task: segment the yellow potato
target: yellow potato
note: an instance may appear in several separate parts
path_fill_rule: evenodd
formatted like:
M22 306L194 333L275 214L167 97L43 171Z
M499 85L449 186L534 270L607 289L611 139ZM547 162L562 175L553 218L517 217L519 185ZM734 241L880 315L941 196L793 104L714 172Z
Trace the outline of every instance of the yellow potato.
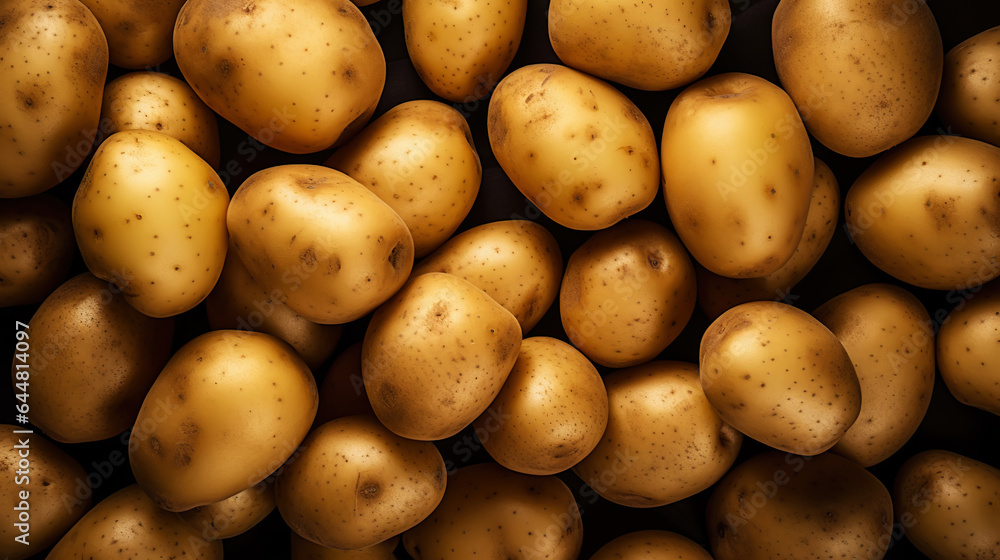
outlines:
M721 418L709 402L700 386L696 365L678 362L657 361L614 372L606 377L609 407L608 427L596 448L572 470L597 494L615 503L631 507L658 507L693 496L717 482L733 464L741 447L743 436Z
M227 251L226 213L230 197L220 178L208 164L178 140L157 132L132 130L111 135L96 151L75 195L72 210L75 236L85 263L93 274L118 286L128 302L142 313L155 317L168 317L190 310L208 296L221 273Z
M424 256L445 242L455 231L470 211L478 193L482 176L482 169L468 123L456 109L436 101L416 100L393 107L346 144L333 153L324 164L344 172L368 188L400 215L413 235L415 256Z
M811 456L827 450L839 441L859 416L862 398L861 387L850 356L835 335L814 317L792 306L775 302L750 302L732 308L715 320L704 333L700 347L700 377L706 396L721 418L744 434L779 450Z
M385 426L401 437L422 440L440 440L456 434L475 420L490 404L500 391L518 356L522 334L515 317L473 284L458 277L443 273L428 273L414 278L392 299L377 310L371 319L363 341L362 358L363 378L374 412Z
M24 361L15 359L11 374L15 384L30 377L31 422L57 441L72 443L97 441L113 437L132 426L145 396L166 362L170 354L174 323L173 319L154 319L142 314L129 305L113 286L86 272L71 279L55 290L40 306L30 321L30 348Z
M944 58L944 72L937 104L937 112L944 123L951 125L955 133L1000 146L1000 130L997 107L1000 96L1000 71L995 63L1000 57L1000 25L982 32L964 41L949 51Z
M952 395L962 403L1000 415L1000 283L991 283L980 293L973 296L971 300L960 300L941 325L937 337L937 364L942 378ZM949 296L948 303L954 303Z
M930 116L937 98L942 75L943 51L941 35L931 10L925 2L890 0L876 0L865 2L845 2L838 0L782 0L774 13L771 36L775 64L780 81L794 101L810 133L821 143L835 152L852 157L868 157L899 144L914 135Z
M391 433L372 415L341 417L316 428L305 441L296 459L284 467L276 480L275 495L279 511L292 530L309 541L328 547L347 549L359 549L374 546L411 528L428 517L444 496L447 474L442 457L432 443L408 440Z
M446 560L508 560L512 558L559 560L576 560L582 544L583 530L581 514L573 495L565 483L553 476L532 476L513 472L493 463L482 463L459 469L449 477L447 491L439 506L428 519L403 535L403 543L408 553L415 558Z
M524 333L530 331L546 313L557 297L563 272L562 256L556 239L544 226L525 220L512 220L486 223L460 233L414 266L412 276L433 272L443 272L458 276L476 285L516 317Z
M630 220L593 235L576 250L568 261L560 292L560 314L563 327L570 341L593 361L609 367L628 367L648 361L660 354L682 331L691 317L695 304L696 281L693 265L681 242L666 227L644 220Z
M548 32L552 47L564 64L601 78L644 90L668 90L685 85L704 75L715 61L729 32L732 18L728 1L722 0L671 1L655 3L631 3L621 0L582 2L578 0L554 0L549 3Z
M346 323L367 315L394 294L409 277L413 260L413 240L403 220L377 196L350 177L338 171L318 165L288 164L268 168L249 176L234 194L227 219L229 231L241 260L254 280L271 294L278 294L287 306L307 320L324 324Z
M275 509L274 489L272 484L261 482L230 497L212 504L197 507L181 513L180 517L188 524L198 531L205 540L215 540L235 537L248 531L258 524Z
M507 75L496 88L490 100L488 115L488 136L498 163L514 184L540 211L560 225L577 230L604 229L645 208L652 202L659 185L659 170L655 140L647 118L627 97L605 82L564 66L549 64L523 66Z
M401 538L396 536L373 546L356 550L347 550L330 548L314 543L303 538L293 531L291 535L291 560L398 560L393 553Z
M402 7L405 40L410 60L421 79L436 95L455 102L470 102L486 96L498 82L512 61L519 45L524 29L528 0L453 0L446 2L431 0L403 0Z
M628 533L613 540L603 545L589 560L712 560L711 556L703 548L693 541L679 534L660 530L647 530Z
M4 3L0 9L0 61L0 83L5 84L0 94L0 156L0 198L25 197L45 191L67 178L82 164L98 134L102 90L108 69L108 45L98 21L86 6L77 0L19 0Z
M169 511L182 511L223 500L262 481L286 461L306 436L315 416L318 398L315 382L308 368L290 346L268 334L236 331L213 331L195 338L178 350L164 368L145 398L129 440L129 460L137 482L158 506Z
M265 145L292 153L313 153L343 141L361 129L370 118L381 95L386 75L384 55L367 21L358 8L348 0L187 0L178 15L172 41L177 64L189 84L211 109Z
M124 68L135 69L156 66L168 60L172 55L172 37L174 24L178 13L185 0L161 0L153 2L138 0L80 0L89 8L100 23L107 38L111 63Z
M364 414L374 414L363 380L362 359L362 343L358 342L349 347L335 359L319 387L319 406L314 425L318 426L340 417Z
M1000 148L979 141L951 136L928 136L913 139L883 155L855 181L845 197L846 228L862 253L876 266L898 279L923 288L943 290L977 288L1000 274Z
M678 235L692 255L702 266L719 275L736 278L765 276L776 271L790 259L802 237L813 188L814 160L808 135L792 101L784 91L762 78L742 73L729 73L706 78L685 89L671 104L664 122L661 150L664 195L668 212Z
M6 201L0 207L0 307L38 303L50 294L65 278L72 263L75 247L69 207L58 199L45 195Z

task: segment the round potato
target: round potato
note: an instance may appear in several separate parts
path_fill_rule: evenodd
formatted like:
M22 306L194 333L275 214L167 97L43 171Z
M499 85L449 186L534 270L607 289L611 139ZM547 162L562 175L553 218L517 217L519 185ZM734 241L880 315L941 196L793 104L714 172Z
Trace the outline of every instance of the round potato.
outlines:
M0 156L0 198L25 197L45 191L66 179L82 164L98 134L102 90L108 69L108 44L98 21L86 6L77 0L20 0L4 3L0 9L0 51L0 83L5 84L0 94Z
M0 307L38 303L47 297L66 277L74 256L75 244L69 207L58 199L45 195L6 201L0 207Z
M854 182L845 199L846 229L865 257L882 270L903 281L924 288L943 290L977 288L1000 274L1000 148L975 140L952 136L928 136L913 139L883 155Z
M405 223L389 206L358 182L341 172L318 165L290 164L267 168L252 175L236 190L227 218L228 228L240 258L254 280L271 294L281 294L279 300L307 320L324 324L341 324L363 317L387 300L404 284L412 269L414 250L413 239Z
M704 333L700 347L700 375L705 394L722 419L746 435L779 450L810 456L822 453L837 443L858 418L861 408L861 387L850 356L835 335L814 317L792 306L775 302L750 302L732 308L715 320Z
M937 364L942 378L952 395L962 403L1000 415L1000 284L994 282L967 301L963 300L951 311L939 329L937 336Z
M511 220L483 224L460 233L414 266L413 276L431 272L444 272L463 278L483 290L516 317L524 333L529 332L545 314L557 297L563 272L562 255L555 237L542 225L525 220Z
M272 512L275 507L274 489L272 484L261 482L230 497L212 504L197 507L181 513L180 517L199 532L204 539L209 540L225 539L237 536L253 528Z
M393 107L346 144L333 153L324 164L344 172L369 189L400 215L413 236L415 257L424 256L445 242L455 231L470 211L478 193L482 176L482 169L467 120L456 109L436 101L416 100Z
M1000 58L1000 25L982 32L964 41L948 52L944 59L944 72L937 104L937 113L945 123L950 125L956 133L1000 146L1000 127L997 116L997 107L1000 96L1000 70L994 62Z
M659 184L659 170L655 139L646 117L629 99L607 83L567 67L549 64L536 64L519 68L504 78L491 97L488 112L488 133L491 146L499 164L514 184L541 212L560 225L578 230L604 229L647 207L655 197Z
M185 0L164 0L152 2L140 0L80 0L89 8L100 23L107 38L110 62L123 68L136 69L156 66L168 60L172 55L172 35L177 15Z
M673 532L657 530L648 530L629 533L613 540L602 546L589 560L712 560L711 556L698 544L683 536Z
M657 3L631 3L620 0L581 2L577 0L554 0L549 3L548 20L548 34L553 50L564 64L598 77L642 90L667 90L685 85L704 75L715 61L729 32L732 18L727 0L673 0Z
M380 543L363 549L349 550L330 548L314 543L303 538L293 531L291 535L291 560L398 560L393 552L398 545L400 537L396 536Z
M518 356L522 335L519 325L514 316L476 286L458 277L443 273L428 273L414 278L392 299L377 310L371 319L363 341L362 358L363 380L375 414L388 429L405 438L421 440L439 440L455 435L484 412L500 391Z
M656 361L614 372L606 378L609 408L608 426L596 448L572 470L599 495L615 503L631 507L654 507L669 504L697 494L719 480L733 464L741 447L743 436L723 420L710 404L700 385L696 365L678 362Z
M628 367L651 360L661 353L682 331L691 317L696 301L695 270L681 242L663 226L644 220L629 220L593 235L572 254L568 262L560 291L560 315L563 327L570 341L594 362L611 367Z
M362 357L362 342L358 342L349 347L335 359L319 387L319 406L314 425L319 426L337 418L362 414L374 414L363 380Z
M736 278L764 276L775 272L790 259L802 237L813 189L814 159L808 135L792 101L784 91L762 78L742 73L729 73L711 77L693 84L675 98L664 121L661 151L664 195L670 219L685 246L702 266L718 275Z
M306 436L315 416L318 402L315 382L308 368L289 345L271 336L261 333L234 331L211 331L190 341L174 354L148 392L129 439L129 460L137 482L161 508L171 511L183 511L221 501L265 479L288 459Z
M583 529L581 515L573 495L565 483L553 476L538 477L513 472L493 463L482 463L459 469L449 477L447 491L438 508L422 523L403 535L403 543L408 553L415 558L447 560L507 560L511 558L544 558L550 560L576 560L582 545Z
M331 548L356 549L371 547L415 526L429 516L445 494L447 473L443 459L432 443L407 440L390 432L372 415L341 417L315 429L304 442L296 460L285 466L276 480L275 493L278 508L283 518L294 531L309 541Z
M132 426L145 397L170 355L174 323L173 319L153 319L139 312L128 304L114 286L86 272L69 280L53 292L40 306L29 323L30 345L26 360L15 360L11 370L14 384L30 379L30 417L33 424L57 441L72 443L91 442L113 437Z
M362 12L348 0L187 0L178 14L172 41L177 64L190 86L211 109L265 145L292 153L313 153L348 139L365 125L374 111L385 84L386 68L383 52Z
M941 35L931 10L925 2L900 2L896 0L878 0L863 2L832 0L782 0L774 13L771 36L775 65L781 83L793 100L809 131L821 143L837 153L852 157L868 157L899 144L917 133L933 111L942 79L943 51Z
M511 63L518 48L524 29L528 0L457 0L442 2L434 0L403 0L402 7L405 41L410 60L421 79L436 95L455 102L472 102L489 94Z

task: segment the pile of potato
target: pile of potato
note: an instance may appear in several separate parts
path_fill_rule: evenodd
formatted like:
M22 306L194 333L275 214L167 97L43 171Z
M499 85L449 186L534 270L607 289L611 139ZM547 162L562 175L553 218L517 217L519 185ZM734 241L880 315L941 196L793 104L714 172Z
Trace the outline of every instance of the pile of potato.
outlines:
M362 559L641 559L1000 558L1000 220L1000 7L965 1L974 22L941 18L952 7L915 0L666 0L662 2L483 0L19 0L0 5L0 304L30 326L12 357L12 402L31 422L0 429L0 556L7 558L223 558ZM30 501L30 545L16 523ZM28 476L23 467L24 428L32 429Z

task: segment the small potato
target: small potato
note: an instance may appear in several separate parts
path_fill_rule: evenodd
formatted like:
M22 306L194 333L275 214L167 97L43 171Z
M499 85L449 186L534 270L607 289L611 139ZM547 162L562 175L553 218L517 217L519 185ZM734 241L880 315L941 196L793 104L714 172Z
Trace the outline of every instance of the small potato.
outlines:
M982 32L964 41L949 51L944 59L944 72L937 104L937 113L945 123L951 125L954 131L958 134L1000 146L1000 125L998 121L998 100L1000 96L1000 70L995 62L1000 58L1000 25Z
M234 537L252 529L276 508L273 485L266 482L261 482L230 497L212 504L196 507L180 514L181 518L199 532L205 540L216 540Z
M655 530L630 532L603 545L589 560L712 560L711 555L695 542L679 534L667 531Z
M415 257L424 256L445 242L455 231L470 211L478 193L482 177L482 168L467 121L456 109L436 101L416 100L393 107L346 144L333 153L324 164L344 172L369 189L400 215L413 236Z
M47 297L66 277L74 256L75 244L69 207L58 199L45 195L6 201L0 207L0 307L38 303Z
M408 553L415 558L443 560L508 560L512 558L543 558L549 560L576 560L582 545L583 531L581 514L573 495L564 482L554 476L532 476L513 472L493 463L483 463L460 468L449 477L447 491L438 508L422 523L403 535L403 543Z
M563 327L570 341L590 359L602 365L619 368L632 366L654 359L681 333L691 317L696 301L695 270L681 242L666 227L644 220L628 220L593 235L576 250L568 261L560 292L560 314Z
M431 0L403 0L402 7L405 40L409 57L418 75L436 95L455 102L471 102L486 96L498 82L512 61L520 43L526 19L528 0L453 0L446 2Z
M995 282L990 284L968 301L962 301L951 311L939 329L937 337L937 363L942 378L952 395L962 403L1000 415L1000 284Z
M508 74L497 87L490 100L488 112L488 133L491 146L499 164L514 184L541 212L560 225L577 230L597 230L606 228L646 208L653 200L659 185L659 168L654 135L647 119L631 100L607 83L567 67L550 64L536 64L522 67Z
M172 55L172 36L177 15L185 0L160 0L152 2L141 0L80 0L89 8L100 23L107 38L111 63L124 68L135 69L156 66L168 60Z
M174 324L173 319L152 319L131 307L112 285L86 272L71 279L55 290L41 305L30 320L30 348L24 360L15 359L12 369L13 382L26 381L30 374L30 417L33 424L57 441L72 443L97 441L113 437L132 426L145 397L170 355Z
M670 219L685 246L702 266L718 275L736 278L759 277L774 273L790 259L802 237L812 196L815 162L806 129L789 95L767 80L749 74L727 73L704 79L688 87L674 99L665 118L660 152L665 200Z
M23 426L0 424L0 475L5 482L0 487L0 556L6 560L23 560L41 552L59 540L91 506L90 492L81 497L77 494L81 485L89 491L87 475L78 462L65 452L41 436L15 433L15 430L24 430ZM29 515L26 531L14 524L24 523L19 517L22 511ZM18 463L28 458L29 467L22 469ZM26 458L20 453L28 453Z
M695 495L718 481L733 464L741 447L743 436L721 418L709 402L699 383L697 366L679 362L656 361L614 372L606 377L609 407L608 427L596 448L572 470L604 498L621 505L646 508L666 505Z
M702 386L709 401L723 419L744 434L779 450L810 456L826 451L840 440L859 416L862 397L860 384L850 356L835 335L814 317L792 306L775 302L749 302L728 310L711 324L701 339L699 368Z
M97 149L74 197L72 209L75 236L85 263L94 275L115 284L134 308L151 317L168 317L190 310L208 296L222 271L227 249L226 213L230 197L221 179L207 163L178 140L158 132L131 130L112 135Z
M516 317L524 333L529 332L545 314L557 297L563 272L562 256L556 239L544 226L525 220L511 220L483 224L458 234L414 266L413 276L431 272L444 272L463 278L483 290Z
M160 132L178 139L205 160L212 168L218 168L220 161L219 133L215 115L183 80L157 72L134 72L120 76L105 86L101 115L102 130L110 134L126 130L148 130Z
M398 545L400 537L396 536L373 546L356 550L347 550L324 547L303 538L293 531L291 535L291 560L398 560L393 552Z
M608 396L600 374L585 356L566 342L548 337L535 337L522 340L517 360L503 387L488 409L473 424L475 433L491 457L508 469L526 474L541 475L555 474L569 469L589 454L599 442L608 422Z
M319 406L314 425L319 426L340 417L364 414L374 414L363 380L362 357L362 343L358 342L349 347L335 359L319 387Z
M942 290L961 290L979 286L1000 275L1000 148L975 140L953 136L928 136L915 138L883 155L854 182L845 198L846 229L865 257L885 272L905 282L924 288Z
M413 239L404 221L386 204L357 181L338 171L318 165L290 164L267 168L248 177L234 194L227 218L228 228L240 258L253 279L270 294L280 294L279 300L307 320L323 324L343 324L363 317L387 300L404 284L412 268L414 250Z
M372 547L415 526L429 516L445 494L447 473L443 459L432 443L407 440L390 432L372 415L339 418L323 425L313 431L303 444L296 459L283 468L275 483L275 495L279 511L292 530L308 540L326 547L349 549Z

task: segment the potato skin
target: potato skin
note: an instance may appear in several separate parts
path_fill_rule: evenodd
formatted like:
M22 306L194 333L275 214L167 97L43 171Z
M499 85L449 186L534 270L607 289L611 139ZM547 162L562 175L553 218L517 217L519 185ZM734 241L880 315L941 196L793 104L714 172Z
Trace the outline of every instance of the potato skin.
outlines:
M0 69L0 83L9 84L0 93L0 105L6 109L0 114L0 185L0 198L24 197L43 192L66 179L83 163L98 133L102 90L108 69L108 45L98 21L86 6L76 0L24 0L4 3L0 10L0 21L6 22L0 33L0 57L6 62Z
M1000 97L1000 72L994 63L1000 56L1000 25L969 38L953 48L945 55L943 76L936 108L938 114L945 123L951 125L954 131L958 134L1000 146L1000 128L997 117L997 101Z
M923 288L947 290L977 287L1000 275L1000 148L975 140L951 136L927 136L912 139L882 156L855 181L845 197L846 228L862 253L876 266L898 279Z
M275 504L273 483L261 482L223 500L204 506L199 506L181 513L180 517L189 525L198 531L201 536L207 540L218 540L237 536L253 528L274 510Z
M695 542L679 534L667 531L655 530L634 531L621 536L602 546L589 560L712 560L711 555Z
M362 342L358 342L347 348L334 360L319 386L319 406L314 425L319 426L340 417L364 414L374 414L363 380L362 359Z
M63 282L69 270L75 251L75 244L69 207L61 201L48 195L37 196L5 201L0 207L0 307L31 304L42 301Z
M345 550L325 547L307 540L292 531L291 536L291 560L398 560L393 553L401 538L396 536L373 546L356 550Z
M914 135L930 116L937 98L942 77L943 51L941 35L931 10L924 2L901 3L897 0L854 1L826 0L782 0L775 11L772 22L772 45L776 69L782 85L794 101L810 133L821 143L837 153L852 157L868 157L897 145Z
M172 55L172 36L177 15L185 0L81 0L93 13L99 22L107 39L111 64L125 68L134 69L156 66L168 60Z
M937 333L937 364L942 378L952 395L962 403L1000 415L1000 328L1000 284L993 282L968 301L963 301L950 312Z
M491 97L488 112L488 136L498 163L514 184L539 210L558 224L577 230L604 229L645 208L652 202L659 185L659 169L655 139L646 117L627 97L605 82L564 66L549 64L536 64L522 67L508 74L499 84Z

